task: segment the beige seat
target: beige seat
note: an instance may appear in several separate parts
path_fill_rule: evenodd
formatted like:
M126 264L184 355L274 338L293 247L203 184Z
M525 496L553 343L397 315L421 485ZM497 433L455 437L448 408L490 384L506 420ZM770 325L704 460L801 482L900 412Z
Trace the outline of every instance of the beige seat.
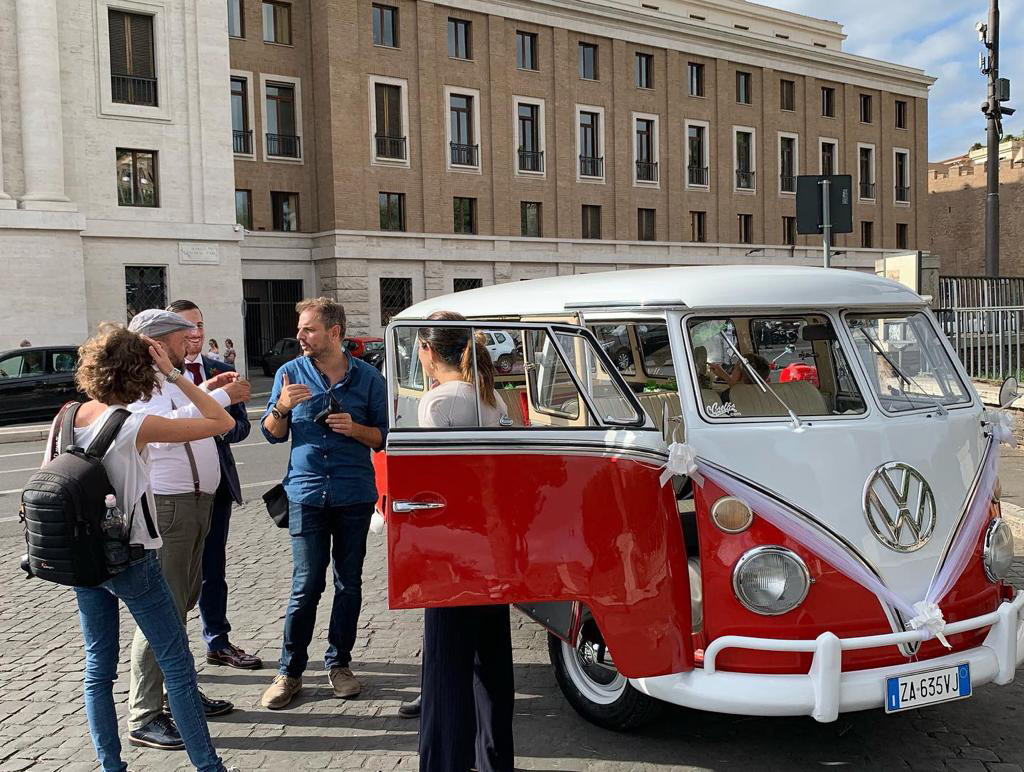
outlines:
M659 430L664 430L664 415L666 407L670 421L668 430L670 435L679 424L671 419L681 416L681 407L677 392L668 390L653 392L643 392L635 395L639 402ZM665 442L670 442L672 438L666 435Z
M787 415L785 410L772 395L762 392L759 386L752 384L739 383L732 386L729 391L728 401L735 405L738 417L781 416Z
M521 394L525 393L525 386L521 386L514 389L496 389L496 393L500 396L505 405L507 414L512 420L514 426L521 427L525 425L522 407Z
M812 383L805 381L797 381L781 384L770 384L770 388L799 416L813 416L826 415L828 411L824 398ZM729 392L729 400L736 406L740 416L786 416L787 412L781 403L770 394L764 393L757 385L740 383L733 386Z
M787 383L773 384L771 388L800 416L816 416L825 415L829 413L824 397L812 383L807 381L792 381Z

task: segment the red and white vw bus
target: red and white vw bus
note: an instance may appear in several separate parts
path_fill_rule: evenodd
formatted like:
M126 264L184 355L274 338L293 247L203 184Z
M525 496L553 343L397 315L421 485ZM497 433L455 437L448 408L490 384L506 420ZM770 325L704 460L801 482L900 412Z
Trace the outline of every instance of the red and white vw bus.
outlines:
M1024 655L1023 597L1004 581L1013 557L1013 539L1000 514L996 459L1005 421L987 413L921 297L890 281L850 270L743 266L652 269L558 277L482 288L428 300L403 311L386 331L391 428L380 471L388 535L390 605L395 608L510 602L547 628L556 679L571 705L591 722L626 729L650 717L661 701L707 710L752 715L808 715L831 722L840 712L880 707L892 712L969 696L983 683L1008 684ZM419 428L416 405L428 389L415 354L417 329L442 323L515 340L515 361L497 383L509 417L500 428ZM458 310L467 322L423 322L434 310Z

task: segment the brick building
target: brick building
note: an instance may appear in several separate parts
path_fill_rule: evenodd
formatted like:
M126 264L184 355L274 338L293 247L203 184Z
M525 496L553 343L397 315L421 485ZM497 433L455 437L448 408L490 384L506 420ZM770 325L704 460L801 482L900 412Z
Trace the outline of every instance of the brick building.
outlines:
M391 313L424 297L478 285L548 275L631 267L727 262L820 264L820 240L795 235L795 176L829 170L855 176L854 233L836 236L836 265L870 269L884 251L926 248L927 96L933 79L919 70L846 54L841 25L736 0L557 3L479 0L449 4L419 0L297 0L293 2L228 0L237 213L247 232L241 246L249 348L265 347L290 324L287 307L294 296L322 292L336 294L347 306L354 331L379 332Z

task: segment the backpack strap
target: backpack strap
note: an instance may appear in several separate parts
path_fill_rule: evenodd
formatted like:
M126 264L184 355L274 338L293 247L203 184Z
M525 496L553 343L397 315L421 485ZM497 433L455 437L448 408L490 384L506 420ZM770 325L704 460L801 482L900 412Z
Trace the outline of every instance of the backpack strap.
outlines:
M101 430L86 450L86 454L95 458L102 459L127 419L131 415L130 411L118 407L106 421Z
M55 419L53 434L53 445L50 449L51 460L65 451L67 447L74 444L73 436L75 419L81 403L75 401L64 404Z
M159 536L151 514L148 504L148 493L144 493L141 499L141 504L146 525L150 538L156 540Z

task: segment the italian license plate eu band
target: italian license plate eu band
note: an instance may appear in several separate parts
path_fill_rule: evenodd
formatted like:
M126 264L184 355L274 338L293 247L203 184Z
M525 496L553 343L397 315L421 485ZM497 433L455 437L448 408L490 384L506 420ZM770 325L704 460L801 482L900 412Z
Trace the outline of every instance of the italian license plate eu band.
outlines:
M962 663L957 665L933 669L907 675L886 679L886 712L891 713L938 703L966 698L971 695L971 683L969 663Z

